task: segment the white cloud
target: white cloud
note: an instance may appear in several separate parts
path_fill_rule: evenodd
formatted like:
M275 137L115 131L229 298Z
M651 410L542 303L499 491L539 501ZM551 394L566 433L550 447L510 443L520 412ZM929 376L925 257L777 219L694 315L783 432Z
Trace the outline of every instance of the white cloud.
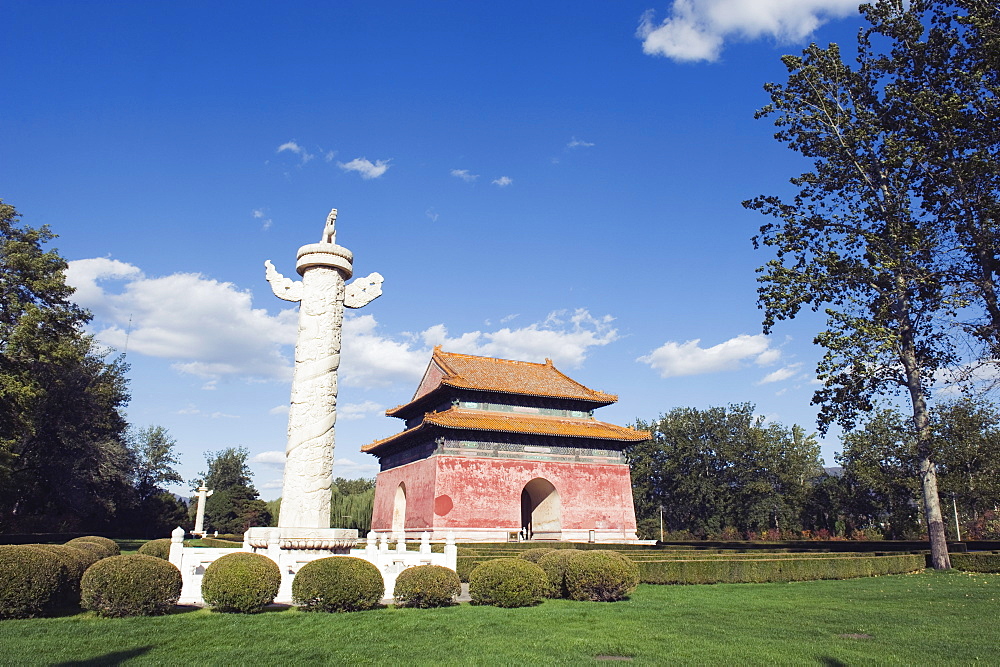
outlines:
M289 404L283 404L274 407L269 410L267 414L274 415L288 415L290 408Z
M490 182L501 187L505 187L511 185L514 180L507 176L502 176Z
M135 353L174 360L176 370L212 381L224 377L235 377L288 380L291 366L281 349L283 345L294 344L297 328L296 309L287 309L271 316L266 310L253 308L251 294L231 284L192 273L178 273L160 277L146 277L138 267L114 260L99 258L71 261L67 273L67 281L76 288L75 301L95 314L92 329L102 343L120 349Z
M396 340L379 332L376 320L370 314L345 318L340 376L345 385L369 388L389 385L395 382L412 383L419 381L430 358L432 346L440 344L447 351L540 362L549 357L561 368L575 368L582 364L591 349L613 343L619 336L611 316L594 317L584 308L572 312L560 311L552 313L543 321L515 329L507 327L494 331L476 331L450 336L445 324L434 325L419 333Z
M252 214L253 218L263 221L262 222L261 230L266 231L271 228L273 224L273 220L271 218L267 218L264 209L253 209Z
M378 331L378 324L373 316L367 315L345 317L340 372L340 379L347 385L367 388L385 386L400 381L411 383L418 382L429 359L429 351L413 348L410 341L402 342L396 341Z
M567 144L567 148L576 148L581 147L586 148L595 146L595 143L579 140L575 137L572 137L571 141Z
M251 295L235 286L196 274L179 273L161 277L147 277L134 265L105 258L72 261L67 272L68 282L78 288L77 302L96 313L92 329L102 343L124 350L127 334L129 352L172 360L174 370L206 379L206 388L214 388L222 378L289 381L291 377L291 351L297 333L297 308L289 308L274 315L253 307ZM381 332L372 314L345 316L340 380L346 385L366 388L387 386L397 382L412 384L421 378L434 345L440 344L450 351L534 361L550 358L562 368L579 367L593 348L610 344L620 337L610 315L595 317L585 309L552 312L542 321L520 326L450 335L443 322L418 333L394 336ZM383 409L375 403L341 406L341 418L352 420ZM288 406L278 406L268 411L272 414L285 414ZM203 414L191 405L184 414ZM514 316L506 316L502 321L507 324ZM205 416L228 417L222 414Z
M858 11L859 0L674 0L667 18L656 25L653 10L647 11L641 18L637 36L643 40L643 50L646 54L663 56L679 61L714 61L718 59L725 42L732 39L751 40L767 37L785 43L803 41L827 20L845 17Z
M390 166L390 160L377 160L373 163L364 157L360 157L345 163L338 162L338 166L345 171L354 171L359 173L363 179L367 180L377 178L383 175Z
M254 456L250 459L251 463L261 464L274 467L283 468L285 461L285 451L272 450L259 453Z
M706 348L699 347L700 338L680 343L669 341L647 355L636 360L647 364L660 373L662 378L737 370L748 360L760 365L765 365L775 362L780 356L780 351L771 348L769 339L762 334L754 336L743 334L712 347Z
M363 477L367 478L375 476L379 471L379 464L375 462L369 463L361 463L345 458L335 459L333 463L333 478L342 477L348 479Z
M613 318L608 315L598 318L592 316L586 309L577 309L571 313L564 311L552 312L542 323L536 323L517 329L504 328L494 332L468 332L455 337L449 337L444 324L434 325L420 335L428 348L440 344L448 351L530 361L541 361L550 357L556 365L566 368L575 368L583 363L590 348L606 345L618 339L617 329L612 326Z
M464 181L468 183L473 182L479 178L479 174L471 174L468 170L462 169L454 169L449 173L453 176L459 178Z
M337 407L337 413L338 419L349 420L360 420L371 414L376 414L385 413L386 407L370 400L367 400L361 403L346 403Z
M217 411L210 413L206 413L196 407L192 403L179 411L175 414L183 415L202 416L200 417L215 419L239 419L240 415L234 415Z
M802 365L801 363L795 363L774 371L763 378L757 384L765 384L783 381L795 376L798 372ZM772 352L776 352L778 350L769 350Z
M295 141L291 140L279 146L275 153L290 152L299 156L303 165L315 157L314 155L309 153L305 148L301 146Z
M138 267L120 261L107 258L93 258L73 261L69 262L65 275L67 283L75 288L73 299L76 303L90 310L98 317L106 315L103 290L96 282L101 281L141 278L142 272Z
M439 218L439 214L433 208L429 208L425 211L425 215L433 222L437 222Z

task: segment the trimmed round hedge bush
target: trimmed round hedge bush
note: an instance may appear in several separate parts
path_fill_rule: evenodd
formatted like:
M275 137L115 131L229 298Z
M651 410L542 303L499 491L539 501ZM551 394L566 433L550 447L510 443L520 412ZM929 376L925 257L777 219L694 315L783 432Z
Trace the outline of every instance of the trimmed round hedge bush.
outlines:
M153 539L145 543L138 549L138 553L155 557L165 560L169 560L169 552L172 541L170 538Z
M212 562L205 571L202 582L201 590L204 601L215 609L222 612L257 613L273 601L278 592L281 581L281 573L277 563L262 554L243 552L236 552L222 557Z
M80 587L83 574L98 559L95 553L66 545L37 544L39 545L29 545L53 554L59 559L64 569L64 579L61 587L60 596L62 600L74 604L79 603L80 597Z
M94 544L101 547L106 557L108 557L120 555L120 549L117 543L108 538L97 536L84 536L68 541L66 544L70 546L77 546L81 544Z
M74 549L79 557L86 563L85 572L87 568L106 556L103 555L104 551L99 545L91 543L78 543L73 545L68 544L62 545L68 548Z
M574 549L555 549L544 555L537 563L545 572L550 583L549 597L558 598L565 598L569 596L566 584L566 570L569 560L581 551Z
M458 574L449 568L441 566L428 564L405 569L398 575L394 588L395 605L422 608L440 607L453 604L455 598L461 594L461 584Z
M470 575L469 592L473 604L511 608L535 605L542 601L549 589L548 579L545 572L539 565L520 558L500 558L481 563Z
M181 573L173 564L152 556L137 554L107 557L92 565L84 574L81 584L81 607L106 617L147 616L163 614L172 608L179 600L182 584Z
M366 560L343 556L333 556L312 561L303 566L294 577L292 584L293 601L304 611L317 611L334 612L367 610L378 606L385 591L385 584L377 567Z
M555 551L555 549L549 548L532 548L524 551L519 554L519 558L535 563L538 563L540 559L550 552Z
M590 550L579 552L570 558L566 566L565 580L568 597L575 600L604 601L616 601L624 599L635 589L639 582L639 573L638 566L628 558L614 551L604 550Z
M95 562L99 560L110 556L106 548L102 545L91 542L71 542L66 543L65 545L83 551L90 553Z
M59 600L66 578L66 568L61 561L54 553L29 545L0 545L0 618L29 618L44 615Z

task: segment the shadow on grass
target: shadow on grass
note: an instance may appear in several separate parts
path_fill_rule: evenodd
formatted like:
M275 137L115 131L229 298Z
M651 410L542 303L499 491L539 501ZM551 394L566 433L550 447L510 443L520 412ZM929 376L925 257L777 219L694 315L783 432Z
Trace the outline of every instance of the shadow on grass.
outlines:
M243 615L254 615L279 612L286 612L294 607L294 605L281 603L270 603L261 610L253 612L244 612L236 610L224 609L216 608L208 606L204 607L210 611L213 615L230 615L234 616ZM195 607L197 610L199 607Z
M154 646L145 646L128 650L111 652L91 659L74 661L67 661L58 663L54 663L54 667L95 667L111 665L119 665L131 659L139 657L149 652Z
M203 607L196 605L177 604L161 615L168 616L186 614L201 611Z
M846 667L846 663L845 663L838 659L828 656L821 656L817 659L821 664L830 667Z

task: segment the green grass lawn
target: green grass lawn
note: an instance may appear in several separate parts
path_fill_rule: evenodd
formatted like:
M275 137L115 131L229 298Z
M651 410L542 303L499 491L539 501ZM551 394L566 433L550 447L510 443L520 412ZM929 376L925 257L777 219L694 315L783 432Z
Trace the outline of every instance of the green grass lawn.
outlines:
M346 614L305 613L294 610L269 611L255 616L231 615L184 608L166 617L105 620L84 614L59 618L0 621L0 664L279 664L409 664L416 663L489 664L575 664L620 657L632 658L637 663L739 664L792 663L848 664L897 663L917 664L1000 663L1000 625L1000 575L967 574L954 571L839 581L816 581L785 584L728 584L693 586L640 586L630 600L616 603L584 603L558 600L523 609L459 606L434 610L388 609Z

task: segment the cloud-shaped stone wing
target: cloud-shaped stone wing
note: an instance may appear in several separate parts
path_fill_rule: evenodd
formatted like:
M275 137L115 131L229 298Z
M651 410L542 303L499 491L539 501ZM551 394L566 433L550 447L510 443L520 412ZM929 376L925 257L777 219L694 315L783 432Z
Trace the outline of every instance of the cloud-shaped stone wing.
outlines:
M382 291L381 287L384 279L382 275L376 272L364 278L359 278L346 287L345 299L344 305L349 308L360 308L381 295Z
M277 271L269 259L265 263L266 271L265 276L271 286L273 293L279 298L288 301L297 302L301 300L303 287L301 281L294 281L285 277Z

